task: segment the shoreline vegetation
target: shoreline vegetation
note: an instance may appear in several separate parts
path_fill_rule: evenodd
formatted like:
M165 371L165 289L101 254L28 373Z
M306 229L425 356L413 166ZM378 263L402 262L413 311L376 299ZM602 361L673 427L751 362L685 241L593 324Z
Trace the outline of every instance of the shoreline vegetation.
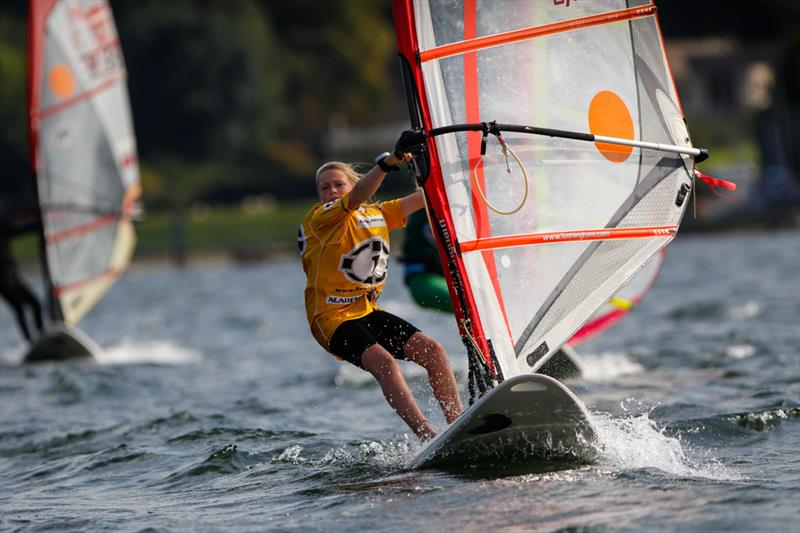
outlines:
M179 264L197 260L223 258L244 262L264 260L282 254L294 253L297 248L297 228L315 199L288 201L279 205L275 201L245 202L239 205L222 207L197 204L182 210L145 212L140 221L136 223L137 243L132 264L164 261ZM17 260L24 268L36 268L38 264L38 239L34 232L13 239L12 250Z
M295 254L297 249L297 229L307 211L316 200L295 200L279 203L268 196L233 206L210 206L199 203L182 210L154 212L146 212L137 224L137 245L132 264L141 264L166 262L178 265L196 261L215 260L229 260L244 263L268 260L278 256ZM719 231L756 231L800 227L800 210L757 212L734 212L722 217L700 217L694 220L691 211L687 212L679 234ZM33 232L14 239L12 248L17 260L25 269L38 268L38 239ZM403 238L395 232L393 238Z

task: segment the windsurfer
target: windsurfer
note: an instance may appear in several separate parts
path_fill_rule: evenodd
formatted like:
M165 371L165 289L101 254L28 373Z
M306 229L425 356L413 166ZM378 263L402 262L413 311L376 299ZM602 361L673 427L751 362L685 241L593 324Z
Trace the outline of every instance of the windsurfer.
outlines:
M419 438L425 440L435 436L434 428L421 411L404 378L396 359L412 361L426 368L431 387L448 423L454 421L463 409L455 379L445 351L440 344L403 319L380 309L376 303L386 281L390 230L404 226L408 216L424 207L422 190L404 197L386 202L368 203L369 198L376 192L389 172L398 168L397 164L411 159L410 150L425 141L419 133L403 132L392 154L383 154L376 159L376 166L360 177L350 164L329 161L316 172L316 186L320 202L309 211L300 227L298 242L306 275L305 302L311 332L320 345L332 354L369 372L376 378L389 404Z
M0 294L9 304L13 310L19 327L23 335L29 342L33 340L25 308L29 308L39 335L43 328L42 308L37 298L22 280L10 249L10 239L9 232L0 229Z

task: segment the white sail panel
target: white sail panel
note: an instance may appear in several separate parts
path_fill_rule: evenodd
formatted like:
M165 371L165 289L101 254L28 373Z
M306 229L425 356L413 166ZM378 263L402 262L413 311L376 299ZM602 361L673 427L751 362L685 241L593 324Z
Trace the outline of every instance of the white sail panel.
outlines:
M31 2L33 24L31 40L35 43L30 58L33 75L31 123L38 191L45 239L48 271L61 316L66 323L74 324L98 301L128 265L136 241L129 218L139 192L139 171L126 83L126 74L118 36L109 5L105 0L61 0L54 2Z

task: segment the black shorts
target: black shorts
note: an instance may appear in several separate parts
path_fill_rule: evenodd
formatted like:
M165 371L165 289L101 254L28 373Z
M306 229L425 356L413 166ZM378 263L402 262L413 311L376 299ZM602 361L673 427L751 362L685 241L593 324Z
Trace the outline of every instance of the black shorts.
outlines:
M405 359L403 349L406 343L412 335L420 330L403 319L385 311L375 311L361 318L347 321L338 326L331 338L330 345L330 351L337 356L363 369L361 357L365 350L376 343L380 344L397 359Z

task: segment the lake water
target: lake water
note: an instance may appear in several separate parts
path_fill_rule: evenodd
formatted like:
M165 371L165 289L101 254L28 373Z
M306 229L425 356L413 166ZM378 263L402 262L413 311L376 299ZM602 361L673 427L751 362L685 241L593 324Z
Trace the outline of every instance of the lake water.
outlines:
M490 468L466 465L458 471L406 471L404 466L419 444L385 402L378 387L362 371L343 365L321 351L308 333L302 302L303 275L296 257L249 265L214 262L192 264L184 269L151 265L135 266L80 326L105 349L98 360L27 366L18 364L24 349L6 305L0 311L0 529L115 530L429 530L642 531L800 531L800 233L792 232L680 235L671 247L663 271L647 298L630 317L604 335L578 348L588 366L585 378L566 383L590 409L599 433L597 460L585 465L549 463ZM416 308L402 285L399 265L393 264L381 304L439 338L449 350L463 392L466 380L463 351L452 317ZM417 396L439 429L444 425L419 369L403 366Z

